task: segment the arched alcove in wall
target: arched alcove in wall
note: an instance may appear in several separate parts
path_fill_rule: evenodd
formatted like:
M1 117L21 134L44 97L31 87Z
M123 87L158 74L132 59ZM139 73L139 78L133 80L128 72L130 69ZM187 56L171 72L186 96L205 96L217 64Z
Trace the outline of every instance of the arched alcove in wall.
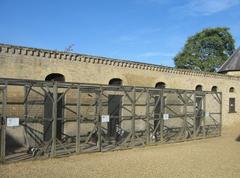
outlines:
M217 86L213 86L211 89L212 92L217 92L217 88L218 90Z
M203 91L203 86L201 85L197 85L195 88L196 91Z
M166 84L163 82L158 82L157 84L156 82L155 88L163 89L166 88Z
M235 89L234 87L230 87L229 91L230 93L234 93Z
M122 79L118 78L114 78L109 81L109 85L117 86L121 86L122 84Z
M65 78L63 74L57 73L52 73L48 75L47 75L45 79L45 81L52 81L65 82Z

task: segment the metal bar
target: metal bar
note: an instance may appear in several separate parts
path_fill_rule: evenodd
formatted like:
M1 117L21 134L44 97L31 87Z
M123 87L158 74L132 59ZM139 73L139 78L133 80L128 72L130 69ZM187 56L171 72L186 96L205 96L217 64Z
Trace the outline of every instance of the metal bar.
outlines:
M184 132L183 132L184 134L187 130L187 95L185 91L184 93L183 99L184 101L184 110L183 108L184 116ZM184 140L186 139L185 137Z
M41 96L45 97L43 94L32 88L32 85L30 90Z
M23 103L27 102L28 98L29 95L32 87L31 85L30 87L26 84L24 87L24 99ZM29 88L29 89L28 90L28 88Z
M98 95L97 98L98 98L97 103L98 103L97 105L97 109L98 125L98 133L97 131L98 137L97 146L99 151L101 151L102 148L101 143L102 145L101 134L102 134L101 127L101 115L102 105L101 100L102 94L103 90L102 92L102 88L101 86L100 91L97 95Z
M3 102L2 107L2 111L1 128L1 153L0 157L1 163L5 163L5 156L6 140L6 124L7 120L6 116L7 106L7 83L5 80L5 86L2 92L2 98Z
M223 105L222 93L220 93L220 114L221 112L220 117L220 125L219 132L219 136L221 136L222 132L222 103Z
M26 84L24 87L24 121L25 125L26 125L27 125L28 113L28 98L30 91L31 88L28 89L28 87ZM29 144L27 130L28 128L25 126L24 125L24 132L25 142L27 146L28 148L29 146Z
M206 122L206 113L205 115L206 111L206 97L208 95L206 95L204 96L203 97L203 113L202 111L203 119L203 136L206 137L206 126L205 128Z
M194 114L193 127L193 139L196 139L196 128L197 130L196 125L196 119L197 115L196 108L196 92L194 92L194 100L193 104L194 110Z
M162 90L164 89L160 90L160 96L161 100L160 103L161 101L160 108L160 118L159 116L160 120L160 141L163 142L164 140L163 136L164 124L163 115L165 111L165 109L164 104L165 106L164 99L164 95L163 97L164 93L164 90Z
M65 93L62 93L60 97L59 96L57 102L61 100L67 93L71 88L71 86L69 86L64 92Z
M137 103L137 102L145 91L145 89L142 89L141 93L139 95L136 99L135 103Z
M133 94L132 99L132 114L131 112L132 116L131 130L132 134L131 141L131 145L134 146L135 144L135 109L136 95L136 89L134 86L132 90L132 96Z
M80 151L80 128L81 118L80 113L81 105L80 101L81 102L80 98L81 96L80 86L78 84L77 99L77 126L76 141L76 153L79 153Z
M56 155L56 140L57 124L57 98L58 100L57 95L58 89L57 82L54 82L53 89L53 102L52 117L53 120L52 125L52 142L51 153L51 157L55 157Z
M146 125L146 140L147 144L150 144L150 121L149 110L150 110L149 106L150 100L149 102L150 98L149 90L147 88L146 95L146 120L147 118Z

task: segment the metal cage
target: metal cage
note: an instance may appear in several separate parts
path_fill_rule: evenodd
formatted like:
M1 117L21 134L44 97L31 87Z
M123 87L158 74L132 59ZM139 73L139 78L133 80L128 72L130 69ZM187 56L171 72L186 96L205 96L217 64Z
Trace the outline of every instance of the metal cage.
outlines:
M171 89L161 89L144 87L128 86L113 86L105 85L39 81L12 79L0 79L0 90L1 146L0 158L2 163L6 162L37 159L70 155L76 153L104 151L129 148L140 146L162 143L170 143L202 138L217 136L221 136L222 109L222 94L218 92Z

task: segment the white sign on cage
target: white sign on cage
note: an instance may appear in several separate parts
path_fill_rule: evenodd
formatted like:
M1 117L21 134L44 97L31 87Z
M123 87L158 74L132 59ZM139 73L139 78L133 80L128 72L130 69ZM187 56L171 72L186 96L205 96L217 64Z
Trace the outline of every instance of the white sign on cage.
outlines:
M10 127L15 127L19 126L19 118L7 118L7 126Z
M109 115L102 115L101 118L101 122L105 123L103 122L109 122L110 118L109 119Z
M164 120L168 120L169 118L169 114L163 114L163 118Z
M210 113L209 112L205 112L205 117L209 117L210 115Z

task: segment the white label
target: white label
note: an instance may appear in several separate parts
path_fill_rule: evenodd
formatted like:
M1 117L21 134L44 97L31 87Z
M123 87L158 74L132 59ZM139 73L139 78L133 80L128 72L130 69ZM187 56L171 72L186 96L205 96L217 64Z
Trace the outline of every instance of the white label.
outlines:
M10 127L14 127L19 126L19 118L7 118L7 126Z
M164 120L168 120L169 118L169 114L163 114L163 118Z
M103 122L109 122L110 118L109 119L109 115L102 115L101 118L101 122L105 123Z
M209 111L208 113L207 111L205 114L205 117L209 117L210 115Z

